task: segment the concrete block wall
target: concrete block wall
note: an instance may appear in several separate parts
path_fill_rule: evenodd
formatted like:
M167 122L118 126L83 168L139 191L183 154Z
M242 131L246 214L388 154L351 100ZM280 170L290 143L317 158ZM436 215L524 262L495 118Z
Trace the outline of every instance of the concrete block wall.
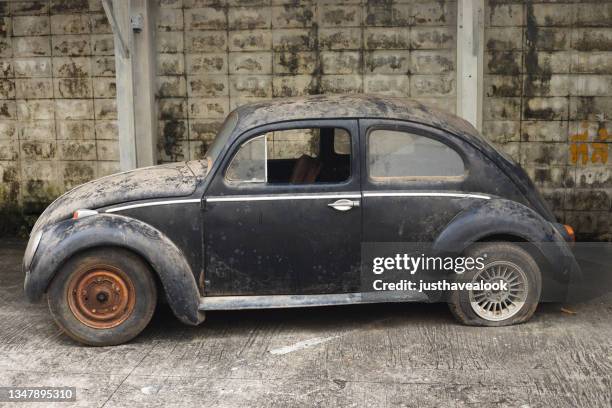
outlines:
M370 92L406 96L454 112L456 95L456 1L379 0L158 0L157 42L158 149L160 162L202 158L228 111L243 103L267 98L322 93ZM574 226L583 237L612 240L611 116L612 112L612 1L485 0L484 123L482 133L521 163L562 220ZM119 170L112 34L99 0L0 0L0 207L3 220L0 232L24 214L34 216L57 195L82 182Z
M0 1L0 179L0 205L5 223L18 222L5 215L21 213L34 216L62 192L86 181L118 170L118 145L117 141L113 43L111 31L99 1L75 0L40 0L36 1Z
M575 227L582 236L610 240L612 234L612 1L529 1L487 0L485 21L484 134L522 164L561 220Z
M228 112L243 103L267 98L326 93L346 93L367 92L411 97L454 113L456 88L456 2L401 0L390 1L334 0L161 0L158 21L159 156L162 162L201 158Z

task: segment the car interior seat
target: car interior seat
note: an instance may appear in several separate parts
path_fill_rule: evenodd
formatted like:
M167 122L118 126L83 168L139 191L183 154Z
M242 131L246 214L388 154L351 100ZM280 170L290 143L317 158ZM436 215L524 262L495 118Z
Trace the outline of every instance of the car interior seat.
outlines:
M322 168L322 164L320 160L309 156L304 153L297 161L294 166L290 180L291 184L307 184L315 182Z

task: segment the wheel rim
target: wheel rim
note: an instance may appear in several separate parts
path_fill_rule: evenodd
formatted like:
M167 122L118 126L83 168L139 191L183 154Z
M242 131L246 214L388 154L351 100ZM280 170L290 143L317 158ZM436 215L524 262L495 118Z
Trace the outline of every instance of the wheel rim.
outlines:
M106 265L100 265L79 271L73 275L68 285L67 296L69 308L77 319L87 326L98 329L112 328L124 322L132 313L135 303L135 291L131 279L120 269Z
M525 303L528 292L528 283L527 276L523 270L515 264L507 261L497 261L487 265L474 276L471 283L507 283L508 289L496 291L483 289L478 291L474 290L469 292L470 303L473 310L477 315L486 320L491 321L502 321L510 318L519 312Z

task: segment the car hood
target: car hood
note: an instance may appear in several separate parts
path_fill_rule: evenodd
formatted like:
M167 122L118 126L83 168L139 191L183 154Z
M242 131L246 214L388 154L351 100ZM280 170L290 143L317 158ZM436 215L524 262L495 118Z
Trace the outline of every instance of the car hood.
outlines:
M194 161L147 167L103 177L78 186L67 192L51 203L38 219L32 230L31 234L45 226L71 217L74 211L80 209L93 209L131 201L159 198L187 196L193 193L198 183L206 174L206 162Z

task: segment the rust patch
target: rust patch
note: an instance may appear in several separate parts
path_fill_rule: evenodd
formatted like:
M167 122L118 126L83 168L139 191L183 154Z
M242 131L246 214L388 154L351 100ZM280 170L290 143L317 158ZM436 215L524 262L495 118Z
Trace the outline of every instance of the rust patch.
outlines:
M118 326L130 317L134 309L136 300L136 294L134 286L128 275L122 270L109 265L99 265L94 267L79 270L70 279L67 290L67 299L69 307L74 316L83 324L96 329L106 329Z

